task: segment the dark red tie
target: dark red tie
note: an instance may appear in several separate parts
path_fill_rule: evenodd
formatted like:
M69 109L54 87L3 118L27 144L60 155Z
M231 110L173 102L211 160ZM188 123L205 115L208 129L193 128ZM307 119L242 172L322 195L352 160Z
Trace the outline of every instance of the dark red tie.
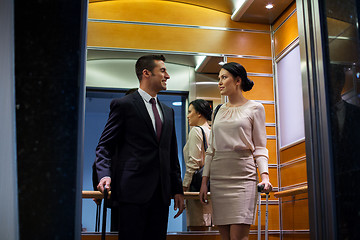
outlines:
M162 127L162 121L161 121L159 113L156 106L156 102L154 98L152 98L151 97L150 102L152 105L152 109L154 114L155 120L156 131L157 135L157 139L160 140L161 133Z

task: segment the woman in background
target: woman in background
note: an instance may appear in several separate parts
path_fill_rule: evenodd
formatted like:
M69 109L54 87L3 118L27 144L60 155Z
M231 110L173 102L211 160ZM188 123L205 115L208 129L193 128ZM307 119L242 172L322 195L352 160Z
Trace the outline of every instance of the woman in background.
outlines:
M246 99L243 95L243 92L251 90L254 84L251 80L247 78L247 73L244 67L237 63L231 62L222 66L219 75L219 84L220 94L227 96L229 101L221 106L215 116L213 121L209 146L207 151L200 195L200 200L203 204L207 204L207 183L210 177L211 187L211 198L213 210L213 223L218 226L221 236L223 240L248 240L250 225L254 224L256 208L258 176L257 169L258 168L262 181L259 185L264 185L264 191L267 192L271 191L272 187L269 181L268 166L268 152L266 145L265 113L263 105L254 101Z
M189 105L187 118L191 127L192 127L189 133L188 140L183 150L185 165L186 163L186 170L183 182L183 188L184 192L189 191L196 192L200 191L191 183L195 172L200 170L204 166L205 152L210 133L210 127L207 121L211 119L212 110L208 102L202 99L193 100ZM211 205L203 206L199 200L187 200L186 203L187 225L189 230L201 230L202 227L211 227Z

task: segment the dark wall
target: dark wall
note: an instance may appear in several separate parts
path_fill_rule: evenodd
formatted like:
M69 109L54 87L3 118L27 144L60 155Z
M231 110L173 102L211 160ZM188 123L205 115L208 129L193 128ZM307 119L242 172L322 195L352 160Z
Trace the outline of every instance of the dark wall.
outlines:
M20 239L75 239L80 238L80 220L81 188L80 184L82 163L81 156L84 91L84 78L86 22L87 1L57 0L39 0L37 1L15 1L15 82L16 104L16 124L19 202Z

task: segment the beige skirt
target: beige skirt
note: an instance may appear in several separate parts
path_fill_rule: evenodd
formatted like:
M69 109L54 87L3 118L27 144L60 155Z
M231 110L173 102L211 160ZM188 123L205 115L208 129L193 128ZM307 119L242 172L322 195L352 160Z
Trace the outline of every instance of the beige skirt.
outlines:
M213 214L213 223L216 225L243 224L254 224L255 219L257 195L257 186L258 180L255 161L250 150L246 150L242 151L216 151L211 163L210 174L210 183Z

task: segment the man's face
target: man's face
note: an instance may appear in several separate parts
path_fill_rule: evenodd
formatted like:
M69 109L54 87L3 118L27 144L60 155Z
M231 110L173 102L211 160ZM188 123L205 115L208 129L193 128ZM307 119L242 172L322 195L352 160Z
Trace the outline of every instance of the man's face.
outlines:
M154 68L150 77L150 81L151 87L154 91L158 92L162 90L166 90L167 88L167 81L170 77L166 69L165 64L163 61L159 60L154 60L156 66Z

